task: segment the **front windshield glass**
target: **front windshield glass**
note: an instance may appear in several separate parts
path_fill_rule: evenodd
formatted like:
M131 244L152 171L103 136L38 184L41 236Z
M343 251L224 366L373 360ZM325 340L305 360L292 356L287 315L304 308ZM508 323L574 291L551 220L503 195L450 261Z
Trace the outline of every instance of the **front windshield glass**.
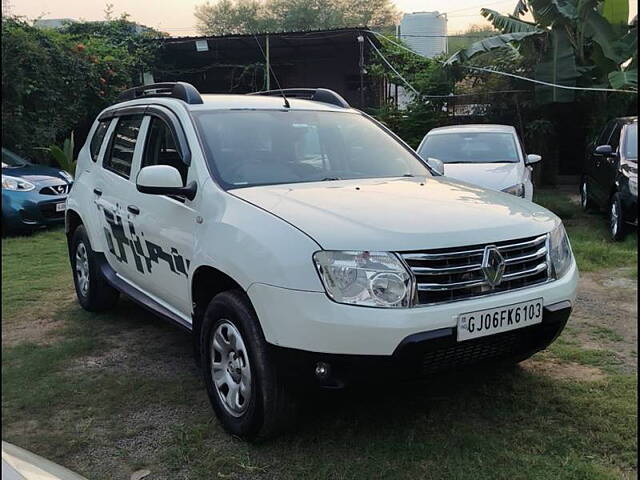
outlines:
M27 165L28 163L27 161L16 154L2 147L2 168L13 167L21 167Z
M226 189L260 185L310 182L350 179L419 176L430 175L427 167L407 149L370 120L359 114L338 112L254 110L196 112L194 115L206 147L209 160Z
M420 148L418 153L425 159L434 158L441 160L444 164L457 163L515 163L519 161L516 140L513 134L507 133L471 132L452 133L428 135Z
M637 159L637 150L638 146L637 131L637 123L634 123L627 127L627 131L625 137L624 153L624 157L628 159Z

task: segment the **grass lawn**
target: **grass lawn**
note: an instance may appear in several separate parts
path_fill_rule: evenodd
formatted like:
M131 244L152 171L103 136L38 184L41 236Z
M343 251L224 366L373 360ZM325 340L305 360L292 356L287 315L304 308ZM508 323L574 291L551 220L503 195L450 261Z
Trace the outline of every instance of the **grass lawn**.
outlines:
M3 295L2 402L3 438L64 465L92 479L127 478L137 469L148 468L155 479L265 478L320 479L420 478L425 479L602 479L637 478L637 372L618 353L630 340L613 325L604 326L587 299L582 300L574 322L551 348L524 365L497 371L472 371L436 378L421 386L389 384L355 391L317 393L304 398L304 407L297 431L261 445L248 445L223 433L210 409L202 381L192 359L190 337L122 299L110 313L95 315L82 311L74 299L63 231L55 230L27 237L3 239ZM636 239L617 244L608 242L603 218L582 213L559 194L542 193L538 201L563 215L580 268L595 275L607 269L633 266L637 255ZM583 330L600 348L581 341Z
M577 191L573 196L555 191L540 190L536 191L534 201L552 211L561 217L569 236L581 272L589 272L604 268L629 267L629 273L633 278L637 278L637 235L635 231L630 232L623 242L611 242L609 238L606 214L602 212L585 212L580 208Z

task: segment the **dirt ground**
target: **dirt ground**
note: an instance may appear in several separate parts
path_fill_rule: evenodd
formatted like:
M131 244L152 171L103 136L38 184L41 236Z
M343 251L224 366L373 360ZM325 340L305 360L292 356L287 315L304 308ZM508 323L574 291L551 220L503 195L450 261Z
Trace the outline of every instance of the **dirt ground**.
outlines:
M94 472L97 478L130 478L131 472L149 468L152 479L189 478L189 474L173 473L170 478L158 473L161 468L149 462L159 452L166 451L175 440L175 433L182 419L201 421L217 435L212 448L216 449L216 442L237 442L223 434L209 406L199 372L193 363L190 339L188 335L161 322L152 315L136 307L126 300L122 300L114 313L118 319L120 310L123 316L136 316L134 324L129 317L126 324L114 325L105 320L107 330L99 333L104 344L98 354L79 358L65 372L71 376L107 373L153 377L168 384L187 385L182 403L167 405L161 401L141 404L116 413L108 420L75 425L78 432L91 432L92 443L67 457L70 465L82 465L84 471ZM637 313L637 281L630 279L626 270L618 270L582 274L575 308L562 338L588 349L612 351L619 357L623 370L636 371ZM20 328L17 321L3 338L3 346L28 341L48 345L64 323L64 311L78 309L74 298L65 296L57 301L55 309L61 308L63 313L49 319L44 311L37 315L37 330L31 322L28 329ZM521 368L555 379L566 379L582 381L600 381L606 373L598 367L564 361L543 353L521 364ZM15 422L6 433L34 434L39 427L31 422ZM73 414L69 411L61 410L54 412L50 422L64 424ZM113 430L116 425L127 425L126 431ZM120 462L122 452L127 452L127 462ZM253 472L252 477L260 477L259 472Z

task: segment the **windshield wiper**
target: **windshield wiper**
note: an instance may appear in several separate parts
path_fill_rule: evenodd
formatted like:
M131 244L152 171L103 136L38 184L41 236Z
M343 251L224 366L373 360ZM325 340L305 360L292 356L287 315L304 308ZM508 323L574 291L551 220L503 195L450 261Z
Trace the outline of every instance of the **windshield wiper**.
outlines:
M415 175L408 173L404 174L403 173L402 177L407 177L411 178L415 177Z
M323 178L319 181L334 181L341 180L341 178L339 177L324 177L326 178Z

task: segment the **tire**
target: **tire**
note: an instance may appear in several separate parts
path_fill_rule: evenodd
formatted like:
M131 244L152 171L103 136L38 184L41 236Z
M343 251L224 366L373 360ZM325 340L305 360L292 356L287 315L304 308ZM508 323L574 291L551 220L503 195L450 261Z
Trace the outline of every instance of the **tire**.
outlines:
M581 206L584 211L588 211L593 209L594 205L592 200L589 195L588 184L586 178L583 178L580 186L580 190Z
M107 310L114 306L119 297L119 292L108 284L100 273L95 253L92 249L84 226L80 225L74 232L71 240L70 249L70 258L75 288L78 300L81 306L86 310L93 312L97 312Z
M221 293L215 296L208 306L203 319L200 342L204 378L210 402L221 424L228 433L249 441L261 440L272 437L287 429L295 419L296 413L295 401L270 358L269 350L254 310L244 292L234 290Z
M609 230L612 240L617 241L623 240L626 232L626 226L623 217L622 205L619 192L615 192L612 196L610 200L608 213L609 223Z

